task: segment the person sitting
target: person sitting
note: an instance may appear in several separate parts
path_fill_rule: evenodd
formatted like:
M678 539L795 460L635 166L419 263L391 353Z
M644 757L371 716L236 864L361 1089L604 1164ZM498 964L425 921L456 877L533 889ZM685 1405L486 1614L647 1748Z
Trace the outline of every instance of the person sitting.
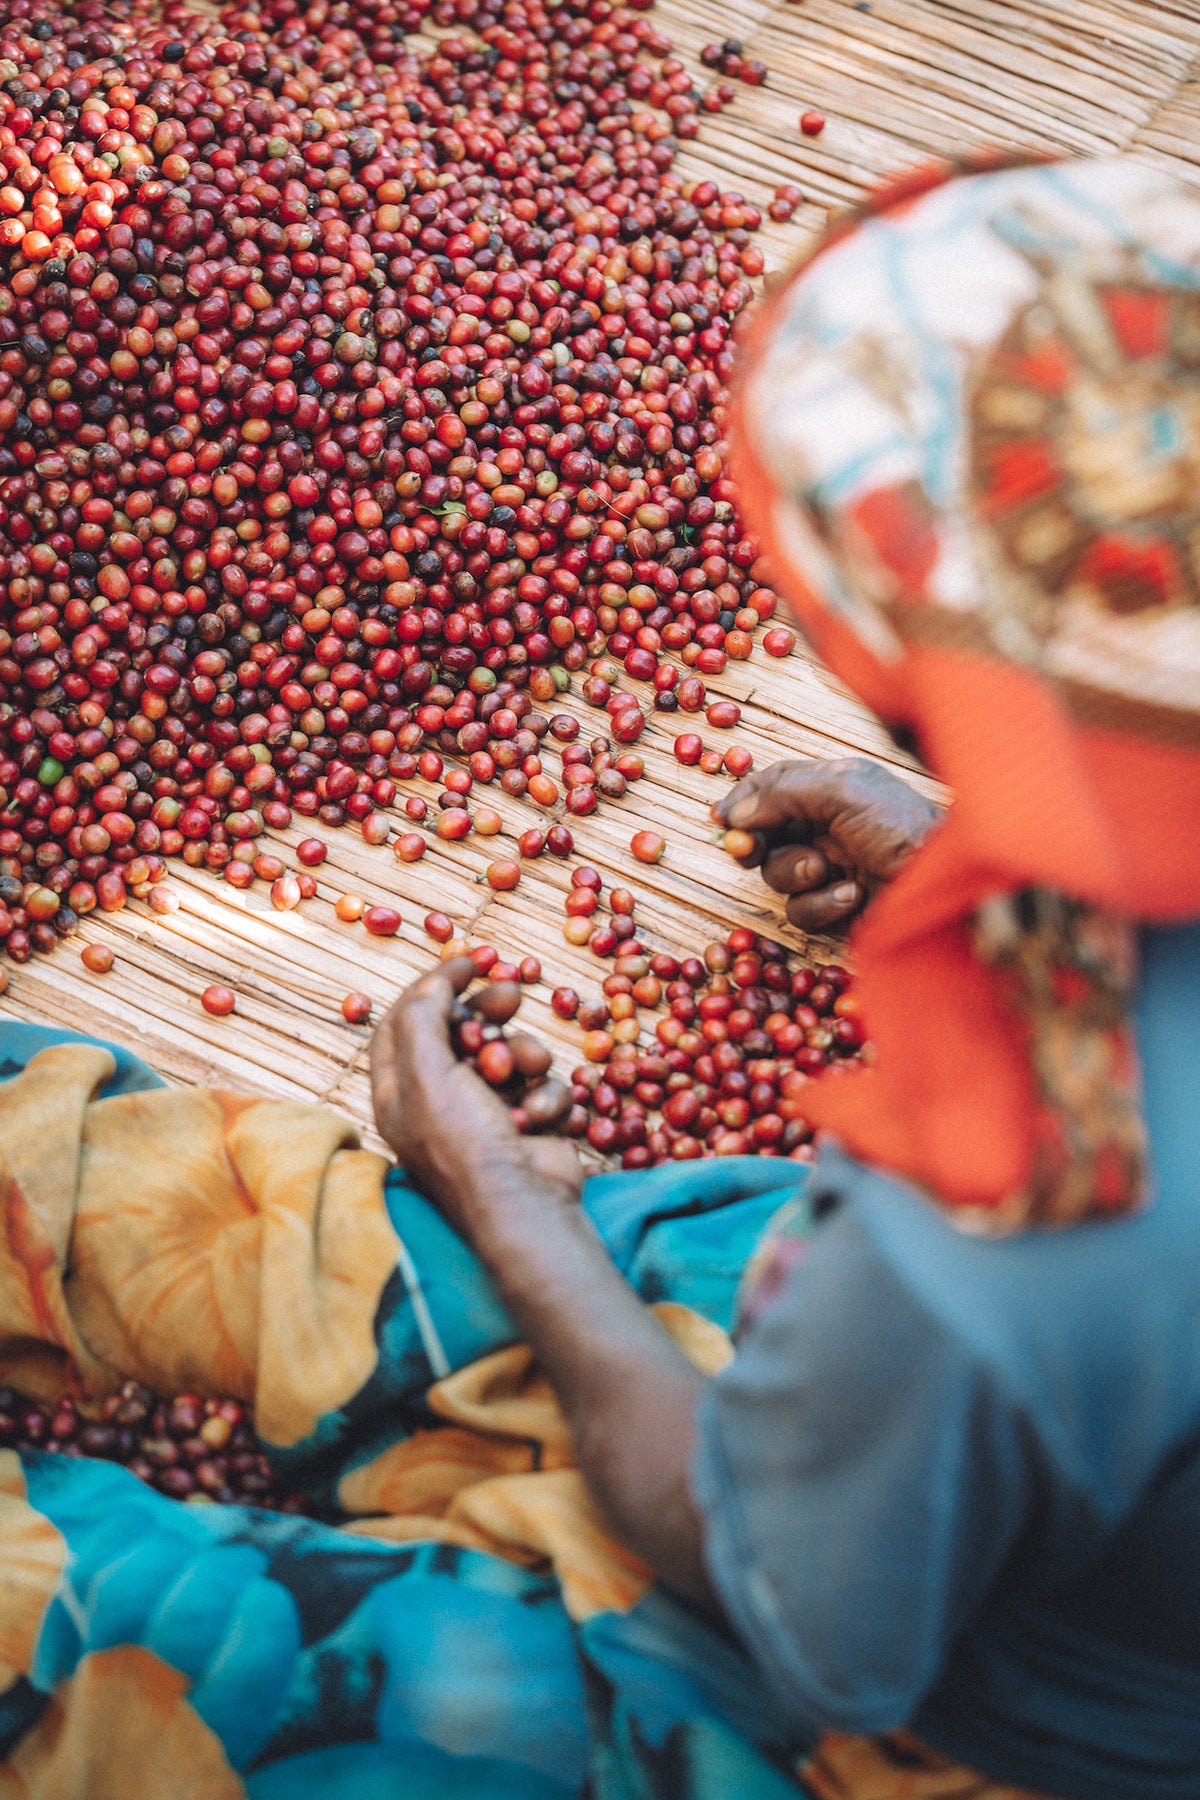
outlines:
M812 1085L811 1118L825 1133L815 1169L758 1157L585 1178L574 1145L552 1130L519 1136L501 1099L454 1055L450 1027L474 968L455 960L418 979L386 1017L371 1046L375 1117L399 1164L390 1171L327 1112L223 1096L134 1088L102 1047L25 1036L0 1095L7 1231L0 1264L0 1376L96 1396L128 1379L246 1395L275 1465L340 1524L173 1503L99 1462L0 1450L0 1777L14 1794L552 1796L849 1800L1183 1800L1200 1792L1200 1138L1193 1095L1200 1044L1200 198L1151 167L1083 161L912 182L834 229L762 314L740 379L738 447L747 508L815 648L952 789L946 816L875 764L782 763L733 787L715 814L807 931L850 920L874 1066ZM515 994L477 1001L486 1018L511 1018Z

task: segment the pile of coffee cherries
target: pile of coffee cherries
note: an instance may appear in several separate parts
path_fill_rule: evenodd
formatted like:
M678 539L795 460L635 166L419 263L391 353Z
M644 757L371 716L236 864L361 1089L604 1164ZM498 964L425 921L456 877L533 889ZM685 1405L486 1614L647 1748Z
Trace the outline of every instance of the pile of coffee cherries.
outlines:
M613 671L648 685L652 706L686 708L776 610L725 466L731 331L761 267L757 208L708 181L690 187L673 171L677 140L695 132L700 91L636 0L245 0L209 15L170 0L9 0L0 23L0 690L0 941L13 962L50 948L81 914L151 898L169 857L228 874L236 886L262 881L257 839L307 817L386 838L385 812L425 757L453 759L451 774L559 804L527 704L549 705L576 675L610 688ZM613 713L613 751L563 759L564 809L582 814L637 776L632 745L646 716L638 703Z
M303 1498L279 1491L255 1433L250 1410L233 1399L203 1399L187 1393L165 1401L138 1383L129 1382L94 1411L83 1415L68 1396L49 1409L7 1388L0 1388L0 1447L106 1459L121 1464L164 1495L197 1503L237 1503L294 1513L305 1511Z
M604 888L597 870L578 867L567 901L566 941L613 962L598 998L584 1003L574 988L555 988L550 1001L558 1016L579 1022L584 1061L572 1071L572 1108L566 1128L604 1156L619 1156L622 1168L635 1169L670 1160L753 1153L811 1160L812 1132L804 1116L808 1084L820 1076L861 1067L868 1040L849 972L840 965L793 967L785 945L738 926L697 958L652 949L637 937L635 895L624 886L608 892L609 918L597 920ZM654 1015L654 1046L646 1046L647 1015Z

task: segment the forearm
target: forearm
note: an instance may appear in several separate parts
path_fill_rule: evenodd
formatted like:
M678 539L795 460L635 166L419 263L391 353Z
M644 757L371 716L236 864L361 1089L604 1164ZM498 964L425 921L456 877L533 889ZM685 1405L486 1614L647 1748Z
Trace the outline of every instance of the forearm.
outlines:
M518 1136L504 1101L453 1053L449 1033L454 1006L476 975L470 958L457 958L419 978L387 1015L372 1041L373 1098L379 1128L411 1175L483 1260L513 1318L560 1397L584 1479L620 1539L676 1589L703 1603L710 1600L701 1551L702 1528L687 1485L695 1412L703 1381L624 1282L578 1204L584 1174L574 1145L552 1131ZM507 1024L520 1004L519 986L491 983L468 1003L491 1024Z
M702 1605L716 1607L703 1565L701 1522L690 1496L687 1474L694 1438L696 1408L705 1383L616 1269L585 1214L575 1206L530 1204L492 1214L474 1242L516 1324L557 1392L570 1428L581 1473L617 1536L652 1566L664 1582Z

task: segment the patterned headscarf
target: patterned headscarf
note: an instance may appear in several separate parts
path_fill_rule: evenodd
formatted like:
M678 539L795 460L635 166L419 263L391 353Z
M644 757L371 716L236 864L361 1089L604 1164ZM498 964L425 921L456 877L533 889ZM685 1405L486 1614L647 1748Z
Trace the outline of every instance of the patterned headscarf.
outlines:
M830 233L756 319L741 377L734 442L746 509L815 648L883 718L914 733L928 763L956 794L949 819L870 909L855 938L864 1008L879 1055L874 1070L814 1087L812 1115L863 1157L920 1182L969 1228L1002 1231L1129 1211L1146 1196L1148 1173L1129 1005L1136 978L1134 923L1200 915L1200 195L1155 169L1108 161L1027 165L959 176L918 174Z

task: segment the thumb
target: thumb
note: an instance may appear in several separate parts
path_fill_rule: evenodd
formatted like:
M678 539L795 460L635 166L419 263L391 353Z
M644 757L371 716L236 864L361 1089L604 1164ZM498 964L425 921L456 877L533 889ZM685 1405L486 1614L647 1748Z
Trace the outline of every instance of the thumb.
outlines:
M454 1002L477 974L470 958L455 958L427 973L407 988L385 1016L371 1041L370 1054L373 1082L393 1085L412 1078L414 1053L419 1054L422 1066L447 1073L458 1064L450 1044L449 1026Z

